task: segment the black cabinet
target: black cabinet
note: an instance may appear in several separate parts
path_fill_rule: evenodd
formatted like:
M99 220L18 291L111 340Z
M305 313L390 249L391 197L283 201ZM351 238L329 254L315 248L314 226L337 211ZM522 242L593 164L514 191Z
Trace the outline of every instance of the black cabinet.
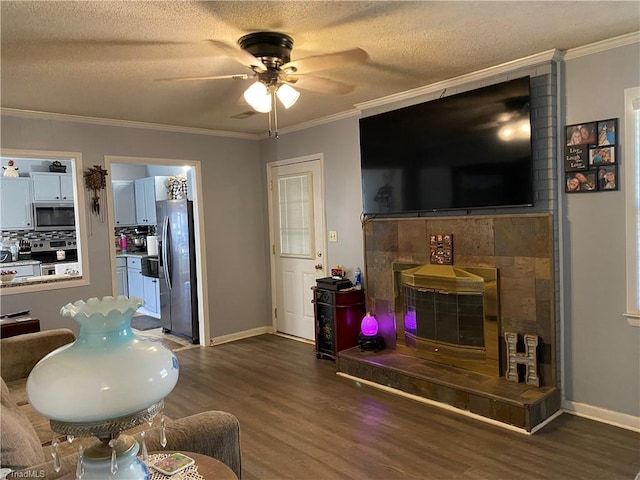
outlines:
M353 289L338 291L328 290L313 286L314 294L315 332L315 345L316 357L320 358L324 356L335 359L339 351L353 347L357 345L361 322L366 312L364 290Z

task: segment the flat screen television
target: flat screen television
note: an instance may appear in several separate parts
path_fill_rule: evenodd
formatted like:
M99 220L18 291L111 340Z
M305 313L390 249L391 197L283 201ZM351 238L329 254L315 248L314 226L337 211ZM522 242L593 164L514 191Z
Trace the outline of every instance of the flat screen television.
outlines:
M531 142L530 103L530 81L528 76L462 93L360 119L360 141L364 215L376 215L503 207L533 206L533 166Z

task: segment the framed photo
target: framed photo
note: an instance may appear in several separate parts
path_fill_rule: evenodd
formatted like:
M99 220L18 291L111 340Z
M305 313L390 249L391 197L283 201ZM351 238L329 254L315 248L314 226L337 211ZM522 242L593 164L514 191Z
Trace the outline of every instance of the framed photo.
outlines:
M619 189L619 185L618 170L617 165L610 165L606 166L601 166L597 168L598 188L599 191L614 191Z
M567 146L591 144L596 145L596 123L594 122L580 124L570 125L566 126L566 132L565 145Z
M565 175L565 193L573 193L596 192L598 189L597 177L598 173L596 169L591 170L568 172Z
M597 122L597 146L616 145L617 143L617 136L618 122L617 118L613 119L603 120Z
M616 150L615 146L599 146L589 149L589 164L590 168L607 165L613 164L617 163L615 154Z

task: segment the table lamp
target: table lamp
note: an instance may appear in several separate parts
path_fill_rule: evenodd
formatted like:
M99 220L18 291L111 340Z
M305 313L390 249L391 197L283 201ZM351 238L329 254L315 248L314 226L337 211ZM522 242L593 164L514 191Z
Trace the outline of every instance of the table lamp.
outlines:
M379 333L377 319L368 312L362 319L360 332L358 338L358 343L361 351L370 350L378 351L384 349L385 345L383 337Z
M151 423L156 415L162 411L164 398L172 391L177 382L179 371L177 358L164 344L157 340L137 336L132 332L130 324L132 315L144 302L141 298L120 296L116 298L108 296L68 304L61 308L61 315L72 317L81 326L76 342L60 347L45 357L32 369L27 381L27 392L30 403L36 411L49 419L53 431L66 436L71 442L74 437L91 436L97 437L97 441L85 449L81 447L76 477L84 480L99 479L145 479L149 477L149 469L137 456L141 446L134 437L120 432L145 423ZM57 455L57 441L53 441L54 469L60 471L60 461ZM161 443L165 446L164 419L161 419ZM143 432L143 452L146 457Z

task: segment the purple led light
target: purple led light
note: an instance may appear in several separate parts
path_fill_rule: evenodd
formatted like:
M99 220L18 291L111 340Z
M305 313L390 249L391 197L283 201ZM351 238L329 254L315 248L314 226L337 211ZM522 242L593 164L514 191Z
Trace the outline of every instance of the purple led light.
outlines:
M361 323L361 331L362 335L367 336L373 336L377 335L378 331L378 323L376 319L369 313L366 314Z

